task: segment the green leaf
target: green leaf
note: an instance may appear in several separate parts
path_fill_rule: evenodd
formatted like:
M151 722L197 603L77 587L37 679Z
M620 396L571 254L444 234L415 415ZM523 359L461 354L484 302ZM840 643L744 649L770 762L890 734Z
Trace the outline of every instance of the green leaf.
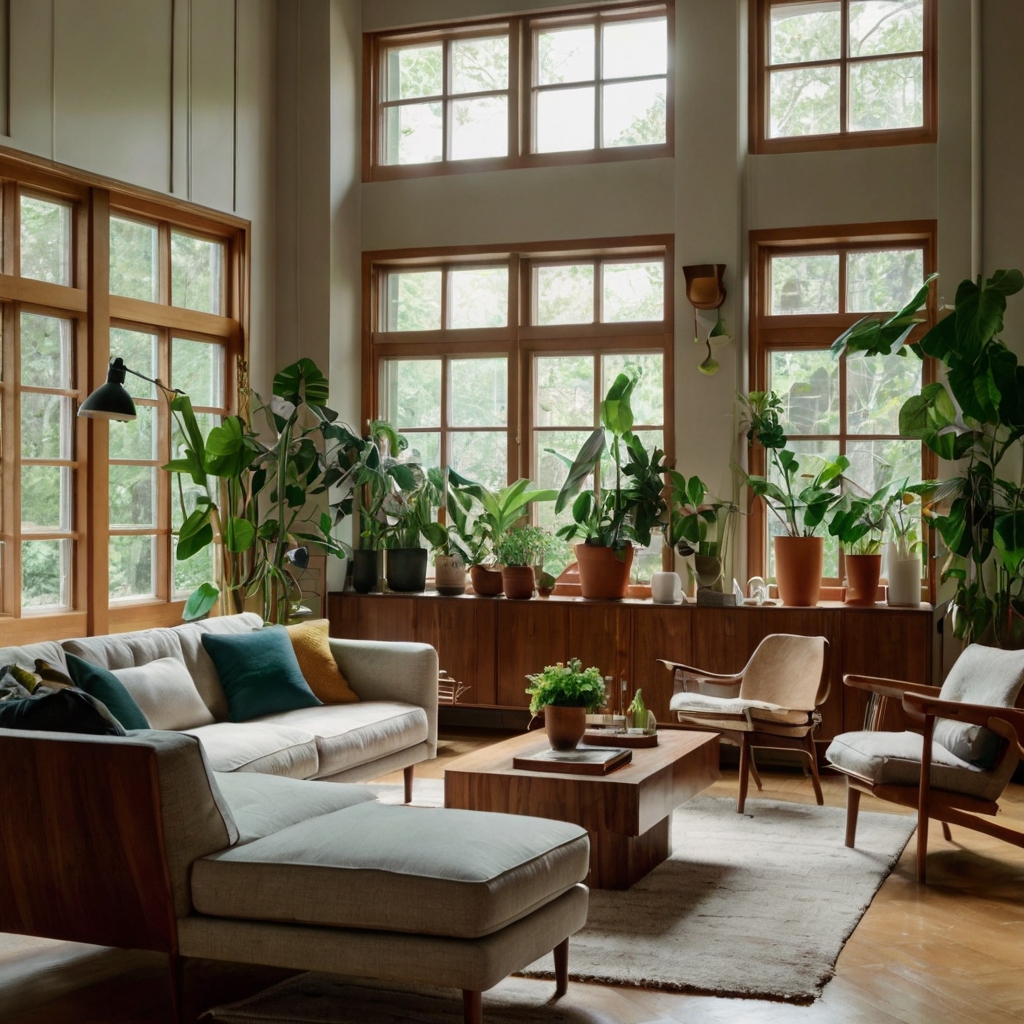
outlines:
M688 502L695 508L703 503L707 491L707 487L699 477L695 475L686 482L686 494Z
M899 416L899 429L901 434L910 437L923 438L930 432L937 431L954 424L956 420L956 409L945 386L940 383L933 383L924 387L919 395L909 398L901 408Z
M994 523L993 536L994 545L999 552L1006 567L1011 573L1016 573L1024 558L1024 511L1018 510L1013 512L997 516Z
M240 477L255 460L257 453L255 449L246 444L244 421L236 416L231 416L212 429L206 441L205 456L205 469L208 474L224 479Z
M285 497L289 508L301 508L306 502L306 492L304 488L298 485L291 484L285 487Z
M213 543L213 532L212 527L208 522L185 537L179 536L176 551L176 560L183 562L202 549Z
M329 387L328 380L311 359L303 358L290 365L275 375L273 382L273 394L297 405L304 399L308 406L325 406L329 399Z
M231 516L227 519L225 530L225 543L229 551L233 553L240 553L249 549L255 541L256 535L256 528L250 520L244 518Z
M203 618L212 610L219 597L219 590L210 583L204 582L190 595L185 604L182 615L183 621L190 622Z
M630 401L631 394L637 382L637 378L621 372L614 381L601 405L601 420L604 427L618 437L631 430L634 422Z
M593 473L605 449L605 428L599 427L590 436L581 448L569 470L567 477L557 497L555 507L556 515L561 512L579 491L587 477Z

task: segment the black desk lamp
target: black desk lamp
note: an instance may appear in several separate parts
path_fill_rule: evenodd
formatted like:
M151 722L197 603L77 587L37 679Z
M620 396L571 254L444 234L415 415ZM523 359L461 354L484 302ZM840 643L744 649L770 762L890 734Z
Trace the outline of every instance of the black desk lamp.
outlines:
M159 381L137 372L126 366L119 356L110 361L106 383L92 392L80 406L77 415L84 418L129 421L136 419L136 408L131 396L124 386L125 376L129 373L156 386L167 394L185 394L181 389L169 389Z

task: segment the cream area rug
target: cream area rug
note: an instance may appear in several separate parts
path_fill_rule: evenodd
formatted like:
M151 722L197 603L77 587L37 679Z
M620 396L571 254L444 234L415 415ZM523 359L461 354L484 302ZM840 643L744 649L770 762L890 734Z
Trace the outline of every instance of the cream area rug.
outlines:
M844 847L845 809L748 798L746 814L737 815L733 799L699 796L677 809L672 820L672 856L627 892L592 890L587 926L570 940L570 979L723 996L757 997L801 1003L813 1001L831 976L839 953L916 828L913 816L864 812L860 815L856 850ZM390 993L316 975L304 975L241 1003L211 1011L211 1018L231 1024L256 1022L353 1024L364 1021L409 1021L438 1024L462 1020L458 993ZM516 1003L514 987L502 986L493 1006L485 1004L488 1019L558 1024L600 1020L567 1006L538 1004L534 988L524 985L524 1003ZM443 802L443 784L436 780L417 780L414 803L436 807ZM522 973L534 977L552 977L553 965L547 956ZM401 804L401 787L377 786L380 800Z

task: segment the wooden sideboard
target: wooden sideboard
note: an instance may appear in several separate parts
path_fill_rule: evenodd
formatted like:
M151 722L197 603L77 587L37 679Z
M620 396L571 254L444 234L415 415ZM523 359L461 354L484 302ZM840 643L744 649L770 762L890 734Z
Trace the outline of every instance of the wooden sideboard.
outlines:
M656 659L664 658L719 672L739 671L762 638L775 632L826 636L831 644L830 670L831 688L817 740L824 743L841 732L862 728L867 694L843 688L843 673L861 673L931 684L936 631L932 606L923 604L919 609L855 608L829 603L813 608L764 607L718 608L655 605L650 601L595 602L576 598L553 598L524 601L466 596L330 593L328 605L333 637L426 642L438 649L441 668L471 688L459 702L468 706L521 709L528 705L525 675L574 656L613 677L616 705L621 700L620 681L626 679L629 698L638 687L660 723L668 723L672 676Z

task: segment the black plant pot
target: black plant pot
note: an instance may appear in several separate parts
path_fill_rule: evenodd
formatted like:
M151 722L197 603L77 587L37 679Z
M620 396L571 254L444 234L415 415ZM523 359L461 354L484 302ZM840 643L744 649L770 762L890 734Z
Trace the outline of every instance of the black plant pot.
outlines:
M387 553L387 582L390 589L397 592L420 592L425 591L428 554L425 548L409 548L407 549L389 549Z
M353 554L353 586L356 592L363 594L369 593L376 589L381 575L382 559L382 553L374 550L355 550Z

